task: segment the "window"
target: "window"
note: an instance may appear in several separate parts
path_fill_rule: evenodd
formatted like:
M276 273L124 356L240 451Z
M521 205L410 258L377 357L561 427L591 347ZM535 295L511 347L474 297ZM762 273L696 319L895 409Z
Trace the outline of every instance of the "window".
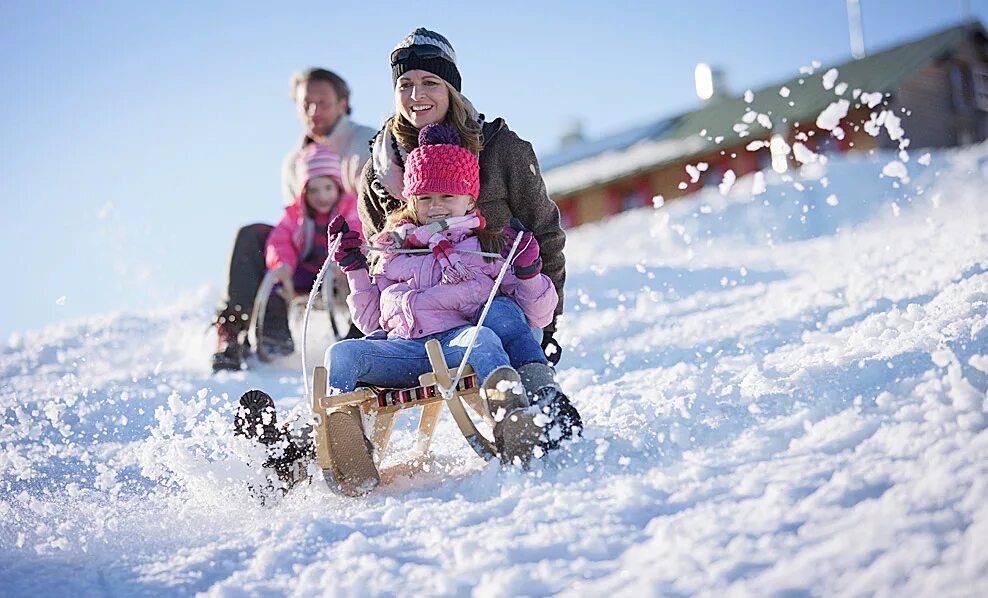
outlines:
M638 208L644 205L643 196L639 189L633 189L624 192L621 196L621 201L620 210L625 211Z
M955 110L964 110L970 108L972 104L970 86L970 72L966 65L957 64L952 67L950 73L950 83L952 103Z
M971 71L973 82L975 106L982 111L988 111L988 69L976 65Z

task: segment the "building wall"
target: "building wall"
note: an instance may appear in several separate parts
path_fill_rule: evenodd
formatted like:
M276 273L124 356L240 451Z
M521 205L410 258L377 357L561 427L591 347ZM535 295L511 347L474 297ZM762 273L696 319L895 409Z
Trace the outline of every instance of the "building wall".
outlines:
M976 36L961 44L949 55L922 69L904 83L890 104L898 115L902 117L911 148L930 147L947 147L983 141L988 135L988 97L984 97L980 106L975 92L988 81L981 83L974 81L977 77L988 74L988 60ZM881 146L889 147L894 144L885 139ZM909 110L911 114L903 115L902 109Z
M937 61L921 69L904 83L885 107L876 107L873 111L890 110L901 118L911 149L926 147L946 147L988 139L988 49L977 35ZM719 184L726 169L732 169L738 178L767 167L770 162L767 148L751 153L744 148L758 137L748 137L736 146L685 159L575 193L554 198L560 206L565 226L574 226L603 219L627 209L651 205L653 196L660 195L667 201L695 192L705 186ZM884 129L878 137L873 137L864 130L863 124L868 121L873 110L865 106L852 109L842 122L846 138L837 141L828 131L816 129L814 124L804 124L797 130L789 130L785 135L790 146L799 141L815 152L831 153L879 149L898 149L898 142L890 140ZM692 182L684 167L706 162L708 167L697 182ZM789 168L799 167L789 155Z

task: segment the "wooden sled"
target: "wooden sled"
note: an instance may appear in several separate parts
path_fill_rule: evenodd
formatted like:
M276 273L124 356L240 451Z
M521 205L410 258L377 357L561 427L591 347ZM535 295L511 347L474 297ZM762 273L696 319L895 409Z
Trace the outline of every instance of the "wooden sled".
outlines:
M423 456L427 455L444 403L449 409L458 427L474 451L484 459L491 460L499 457L493 440L480 432L465 408L464 402L482 418L492 423L486 403L481 397L475 375L469 365L465 366L463 377L448 400L444 399L438 387L449 388L457 369L448 369L439 341L432 339L425 344L432 370L419 376L419 386L406 389L381 389L365 387L346 394L327 396L327 371L325 367L316 367L314 372L312 408L317 417L314 428L317 462L324 472L335 470L329 448L330 444L326 423L328 413L338 409L358 407L363 415L373 416L372 428L368 436L374 448L374 461L379 465L386 453L397 414L401 411L421 407L422 411L418 428L417 450Z

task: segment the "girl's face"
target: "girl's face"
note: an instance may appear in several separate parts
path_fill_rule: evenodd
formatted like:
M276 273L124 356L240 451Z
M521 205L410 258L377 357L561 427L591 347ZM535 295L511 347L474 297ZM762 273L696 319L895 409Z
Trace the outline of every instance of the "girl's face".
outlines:
M330 176L318 176L309 180L308 184L306 185L305 200L309 207L317 213L326 214L330 212L335 206L339 199L340 194L339 189L335 181Z
M470 195L460 195L441 193L426 193L416 197L415 206L417 220L419 224L425 224L453 217L463 216L475 209L475 199Z
M411 70L401 75L396 82L395 91L396 111L419 130L429 124L442 122L445 118L449 108L450 98L450 92L445 82L438 76L423 70Z

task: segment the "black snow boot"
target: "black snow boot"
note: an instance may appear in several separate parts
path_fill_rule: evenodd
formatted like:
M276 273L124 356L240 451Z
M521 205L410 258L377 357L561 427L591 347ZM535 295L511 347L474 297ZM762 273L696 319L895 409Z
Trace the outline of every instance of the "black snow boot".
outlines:
M234 433L259 442L267 448L267 458L262 466L274 470L282 483L282 490L286 491L300 482L308 479L308 464L314 457L314 452L306 433L297 438L293 438L287 425L279 428L274 403L271 397L262 391L254 389L244 393L240 399L237 413L234 422Z
M272 356L284 356L292 354L295 349L288 321L288 311L286 302L280 294L276 292L271 294L267 304L262 331L262 337L259 342L263 344L266 354Z
M212 366L213 372L224 370L238 371L246 367L246 358L249 351L245 338L245 329L239 314L232 313L227 315L222 314L217 317L216 325L218 339L217 350L212 357Z
M555 380L555 373L549 365L538 363L530 363L519 368L519 374L531 404L538 407L549 419L551 423L545 428L542 443L543 450L553 450L558 448L561 442L581 434L583 429L582 418Z

